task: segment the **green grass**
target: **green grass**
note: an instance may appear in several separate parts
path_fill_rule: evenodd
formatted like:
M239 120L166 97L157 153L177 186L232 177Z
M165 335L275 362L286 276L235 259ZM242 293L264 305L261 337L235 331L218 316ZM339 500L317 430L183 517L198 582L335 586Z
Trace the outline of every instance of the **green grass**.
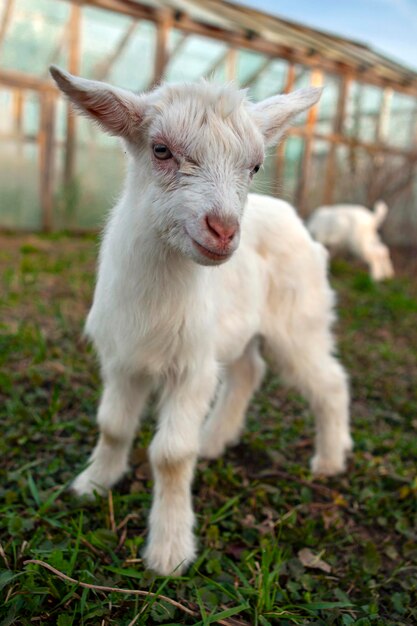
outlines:
M153 408L132 454L132 470L109 497L88 502L77 499L65 488L86 462L95 438L94 414L101 388L95 356L82 337L82 324L91 299L96 252L94 240L53 237L1 237L0 248L1 304L0 349L0 530L0 626L12 624L94 625L165 624L242 624L258 626L301 624L356 626L417 624L417 382L417 282L411 270L388 284L374 285L361 268L339 261L333 265L333 283L338 293L340 317L337 330L341 358L351 374L354 453L346 476L330 480L314 481L309 471L313 434L312 416L303 400L270 375L250 407L247 428L242 443L216 462L200 461L194 486L200 557L186 575L177 579L162 579L145 570L141 558L151 497L150 473L145 450L153 431ZM34 563L24 565L27 560L42 560L71 578L87 583L155 593L146 597L83 588ZM313 563L302 557L304 548L310 550ZM178 601L183 608L174 606L161 596Z

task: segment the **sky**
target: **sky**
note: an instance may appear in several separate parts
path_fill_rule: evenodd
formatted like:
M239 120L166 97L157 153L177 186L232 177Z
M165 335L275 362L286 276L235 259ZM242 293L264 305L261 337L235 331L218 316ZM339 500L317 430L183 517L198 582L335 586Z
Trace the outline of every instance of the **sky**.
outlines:
M286 19L362 42L417 71L417 0L237 0L239 4L244 4Z

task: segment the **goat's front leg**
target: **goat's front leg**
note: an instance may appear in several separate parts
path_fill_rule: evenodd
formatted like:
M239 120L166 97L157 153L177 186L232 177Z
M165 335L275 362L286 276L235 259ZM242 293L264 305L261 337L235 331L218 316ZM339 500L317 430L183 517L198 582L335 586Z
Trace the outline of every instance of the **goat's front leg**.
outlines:
M150 458L154 480L154 495L149 521L149 537L145 553L147 565L161 575L180 574L194 560L196 552L195 540L193 532L194 518L191 497L191 487L198 451L201 427L215 389L216 381L216 369L214 363L199 369L198 373L175 385L164 397L159 418L158 430L150 446Z
M79 495L90 495L96 490L102 493L113 486L122 476L128 468L128 456L138 424L139 417L142 411L151 389L151 383L149 378L139 376L134 377L122 372L110 372L106 375L104 389L97 416L100 433L98 441L90 459L90 464L74 481L72 488Z

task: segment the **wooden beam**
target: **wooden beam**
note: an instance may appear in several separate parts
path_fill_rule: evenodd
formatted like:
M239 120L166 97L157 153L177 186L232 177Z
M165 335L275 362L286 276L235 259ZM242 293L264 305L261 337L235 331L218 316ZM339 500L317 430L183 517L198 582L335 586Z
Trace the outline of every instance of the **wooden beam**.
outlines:
M0 68L0 84L1 84L7 87L21 89L27 89L37 91L50 91L58 94L58 90L50 80L43 79L26 73L14 70L8 70Z
M138 21L132 21L122 36L112 52L102 62L98 63L93 71L93 76L98 80L105 80L107 77L111 68L125 49L138 26Z
M140 4L133 0L74 0L79 1L86 5L91 5L96 7L130 16L134 18L147 20L155 22L158 20L158 9L144 4Z
M42 216L42 230L49 233L53 228L53 221L54 161L55 143L54 139L55 125L55 99L53 94L49 92L44 92L41 98L41 120L38 138L39 151L40 193Z
M412 150L398 148L385 144L380 144L358 140L358 139L334 133L326 134L315 132L314 131L312 137L316 139L344 145L351 148L362 148L367 151L374 154L380 152L400 156L414 160L417 158L417 148L414 146ZM288 135L293 135L303 137L307 135L306 127L293 127L288 131Z
M80 44L81 12L81 6L72 3L71 8L68 36L69 50L68 71L73 74L79 74L80 66ZM73 182L75 166L76 140L76 119L69 103L67 103L67 122L64 167L64 182L65 186L69 186Z
M3 45L8 28L11 18L15 2L15 0L5 0L5 5L3 11L2 20L0 26L0 54Z

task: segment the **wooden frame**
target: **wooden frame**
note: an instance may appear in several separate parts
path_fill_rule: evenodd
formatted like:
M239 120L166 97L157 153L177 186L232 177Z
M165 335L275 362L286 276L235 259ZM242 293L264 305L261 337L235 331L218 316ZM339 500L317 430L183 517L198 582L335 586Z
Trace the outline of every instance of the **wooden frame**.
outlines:
M70 18L68 34L69 46L69 55L68 70L73 74L78 74L80 67L80 47L81 9L78 4L72 4ZM72 183L74 178L75 164L76 138L76 117L68 102L67 107L67 122L66 141L64 171L64 183L68 188Z
M375 158L376 168L378 155L385 154L404 157L413 172L417 163L417 146L405 150L386 144L386 127L393 90L417 97L417 78L402 76L395 78L394 63L384 79L367 64L352 65L336 60L336 55L323 56L312 48L304 50L293 48L289 45L263 39L250 29L250 18L245 14L247 26L238 26L233 30L226 26L214 26L201 20L194 20L182 11L175 11L168 8L160 9L140 4L134 0L64 0L71 3L70 17L65 30L66 37L55 50L59 52L63 45L68 46L69 57L68 70L76 75L80 70L82 6L91 6L124 14L133 19L110 54L96 68L96 79L105 79L112 66L128 44L138 25L139 20L152 21L156 26L154 74L150 86L158 84L163 78L168 66L191 36L195 35L222 41L227 47L206 72L204 76L209 77L224 63L227 80L235 80L238 49L247 49L264 54L266 58L241 86L250 87L275 59L288 61L288 70L285 91L292 91L295 81L297 63L311 70L313 84L322 84L325 72L340 77L340 86L333 130L327 135L316 130L317 106L308 112L307 125L290 129L288 136L304 137L305 147L300 166L300 178L296 194L296 203L301 213L305 215L314 141L319 140L329 142L323 197L325 203L332 203L336 173L336 154L338 145L346 145L352 152L361 147ZM19 89L15 102L16 134L21 136L22 90L34 90L39 93L41 104L41 128L38 139L40 150L40 194L43 228L50 231L53 227L53 174L56 142L54 123L57 92L51 80L0 69L0 85ZM344 124L349 87L354 79L361 85L369 84L383 88L383 99L377 122L375 141L369 142L344 134ZM74 179L76 151L76 120L68 106L66 137L64 155L64 184L70 186ZM0 26L0 52L12 14L14 0L7 0ZM285 138L275 152L276 176L282 176L285 154ZM169 55L169 38L173 27L182 34ZM301 27L293 27L299 30L306 43L314 44L311 32ZM236 11L225 4L223 10ZM335 45L340 51L343 41Z

